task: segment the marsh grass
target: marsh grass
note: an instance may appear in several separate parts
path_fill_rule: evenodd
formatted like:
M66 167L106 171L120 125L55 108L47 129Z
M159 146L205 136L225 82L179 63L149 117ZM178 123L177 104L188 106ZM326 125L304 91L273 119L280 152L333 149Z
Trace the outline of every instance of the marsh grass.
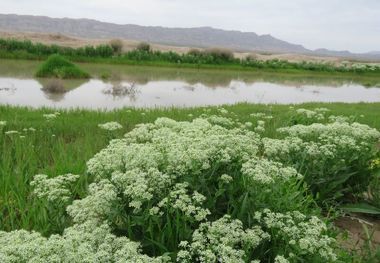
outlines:
M70 79L74 79L89 78L90 76L89 74L81 69L77 66L58 54L50 56L39 68L36 73L36 77L45 78L51 78Z

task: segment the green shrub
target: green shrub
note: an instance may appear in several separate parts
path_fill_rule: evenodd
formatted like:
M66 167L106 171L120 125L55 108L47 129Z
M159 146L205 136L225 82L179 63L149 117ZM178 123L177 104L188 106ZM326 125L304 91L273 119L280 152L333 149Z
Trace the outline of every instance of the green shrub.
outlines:
M228 62L233 61L234 57L233 53L231 50L219 48L210 48L212 49L207 49L205 52L206 55L210 55L211 56L216 60L220 60L226 62Z
M138 44L136 48L136 50L145 52L149 52L151 51L151 47L149 43L143 42L142 42Z
M123 43L122 40L118 39L114 39L110 41L109 44L113 50L114 53L117 54L121 54L122 52L123 47Z
M36 74L37 77L49 77L65 79L72 78L89 78L90 76L89 74L61 56L59 55L52 55L40 66Z

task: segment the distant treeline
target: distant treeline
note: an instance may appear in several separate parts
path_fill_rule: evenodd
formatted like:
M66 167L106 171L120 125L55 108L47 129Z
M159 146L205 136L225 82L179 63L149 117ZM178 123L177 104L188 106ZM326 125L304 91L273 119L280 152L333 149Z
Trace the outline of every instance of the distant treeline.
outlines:
M109 41L110 43L97 46L89 46L77 48L64 47L56 45L47 45L39 43L33 43L28 40L22 41L11 39L0 39L0 57L10 58L43 59L53 54L59 54L67 57L72 60L79 61L117 63L129 63L133 62L142 63L146 62L150 64L176 64L189 65L193 67L199 67L203 65L211 65L230 66L236 68L246 68L295 71L300 70L324 72L350 72L354 73L375 72L380 72L380 66L360 64L349 64L337 66L331 63L301 62L291 62L284 60L273 59L271 60L258 60L255 55L250 55L242 59L234 57L233 52L227 49L215 48L203 50L193 49L186 53L181 54L171 51L165 52L151 49L151 46L147 43L141 43L133 50L122 53L122 41L118 40Z

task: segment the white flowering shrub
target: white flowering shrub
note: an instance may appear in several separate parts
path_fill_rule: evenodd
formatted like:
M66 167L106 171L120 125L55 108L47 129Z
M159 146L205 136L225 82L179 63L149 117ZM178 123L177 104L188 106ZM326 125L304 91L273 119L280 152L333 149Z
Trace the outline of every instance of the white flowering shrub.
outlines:
M109 145L87 162L88 172L95 180L89 185L87 196L73 201L71 188L79 176L65 175L50 179L43 175L37 175L32 183L35 197L65 204L73 225L60 234L46 238L37 233L20 230L8 233L0 232L0 262L216 262L336 262L335 243L325 223L317 217L319 211L308 187L316 190L330 178L334 179L348 171L365 171L365 166L375 153L374 142L379 139L379 133L365 125L338 122L329 124L300 125L282 128L278 132L283 139L262 138L258 133L265 131L265 122L259 120L257 132L252 131L253 125L242 124L225 117L215 116L205 116L189 122L179 122L166 118L159 118L153 123L140 125L120 139L112 140ZM355 174L341 184L346 187L363 175ZM219 109L221 115L229 114L225 110Z
M141 249L139 244L125 237L118 237L112 234L110 227L104 224L99 226L90 221L86 223L67 228L62 235L52 235L48 239L35 232L28 232L24 230L18 230L8 233L4 232L0 232L0 262L5 263L89 263L100 262L123 263L129 262L154 263L169 262L165 257L159 257L153 258L142 254Z
M294 109L292 106L291 110L292 110L291 122L293 125L300 124L308 125L314 123L323 122L329 119L330 115L328 117L330 110L326 108L316 108L312 110L302 108Z
M293 261L298 261L293 258L299 258L303 256L308 259L308 262L333 262L337 260L337 256L334 252L333 248L335 244L335 239L327 235L327 228L325 223L315 216L308 217L300 212L275 213L265 208L262 212L256 212L255 218L262 225L263 229L269 233L272 238L272 242L283 242L283 246L278 247L278 253L284 256L286 252L293 263Z
M264 155L268 158L292 166L305 176L305 179L315 193L319 193L324 200L331 198L339 198L344 192L357 193L365 190L368 185L371 176L369 164L371 160L375 158L379 151L376 145L380 137L380 133L375 129L363 124L342 122L336 122L325 124L315 123L311 125L298 125L277 129L280 133L286 136L284 139L271 139L267 138L263 139Z
M200 224L199 228L194 231L191 242L183 241L180 245L181 249L178 253L177 258L177 262L189 263L194 262L249 262L251 253L263 242L270 240L270 235L262 230L259 226L244 230L243 223L239 220L232 220L231 217L226 215L222 218L213 222L209 222Z
M99 124L98 127L104 130L110 131L114 131L120 129L124 128L123 127L122 125L117 122L106 122L108 123Z
M45 199L50 202L57 205L66 205L73 199L72 193L72 189L74 185L80 177L79 175L68 174L59 176L49 179L47 175L39 174L41 175L36 175L30 185L34 188L33 194L40 198Z

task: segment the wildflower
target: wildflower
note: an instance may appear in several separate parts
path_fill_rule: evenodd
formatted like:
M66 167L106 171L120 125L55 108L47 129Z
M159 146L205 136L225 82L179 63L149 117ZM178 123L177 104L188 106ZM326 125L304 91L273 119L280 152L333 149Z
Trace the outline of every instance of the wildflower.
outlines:
M59 116L55 113L51 114L43 114L43 117L48 121L50 121L55 119Z
M296 112L298 115L306 117L308 119L324 120L325 116L324 117L324 113L328 111L328 109L322 108L317 109L314 111L301 108L299 109L297 109Z
M0 121L0 127L3 127L7 125L7 122L5 121Z
M221 108L217 110L220 111L218 112L224 115L229 113L228 110L224 109L225 108Z
M271 237L281 241L289 240L295 252L301 250L305 253L311 255L319 254L325 261L332 262L336 260L336 256L334 252L333 247L337 240L326 235L327 227L323 221L314 216L308 217L297 211L282 213L276 213L272 212L268 209L264 209L262 212L255 215L255 219L262 223L264 229L268 229L272 231L276 231L276 236ZM278 262L288 262L286 261L280 261L284 259L281 255Z
M153 263L161 263L168 262L168 258L163 256L154 258L141 253L140 244L125 237L118 237L114 235L108 225L102 224L98 226L88 221L80 225L75 225L66 229L62 235L52 235L48 238L44 237L39 233L22 230L18 230L8 233L0 231L0 258L2 262L130 262Z
M220 179L223 183L228 184L233 181L233 178L230 176L226 174L223 174L220 178Z
M68 174L55 177L49 179L47 175L39 174L34 177L31 185L34 189L33 194L39 198L46 198L49 202L56 203L66 203L70 201L72 197L72 194L70 188L72 188L73 184L76 183L79 178L79 175Z
M276 257L274 262L277 263L289 263L289 261L284 257L280 255L276 256Z
M110 131L114 131L120 129L124 128L123 127L122 125L117 122L106 122L108 123L100 124L99 123L98 127L104 130Z
M249 251L241 248L245 247L254 250L262 241L269 239L269 234L266 233L259 227L244 230L242 222L238 220L234 220L229 216L226 215L220 219L211 223L207 222L200 224L199 228L194 231L191 242L181 242L180 247L181 249L177 255L177 262L214 262L218 261L217 259L222 262L245 262L244 259Z
M301 177L294 168L287 167L283 167L281 163L269 161L264 159L252 159L247 162L243 164L241 170L243 174L247 179L253 183L267 184L271 184L279 180L289 180L292 178L299 178Z
M169 196L163 199L157 206L161 209L159 210L169 207L169 209L177 209L185 214L189 218L193 218L197 221L203 221L210 213L210 211L201 207L202 203L207 199L204 196L197 192L194 192L192 196L187 193L188 183L175 184L173 191L169 192Z
M266 114L261 112L257 113L251 113L250 116L256 118L262 118L266 116Z
M248 128L249 128L253 126L252 122L247 122L243 125Z
M5 134L8 135L12 135L19 134L19 132L15 130L8 130L10 131L6 131Z

